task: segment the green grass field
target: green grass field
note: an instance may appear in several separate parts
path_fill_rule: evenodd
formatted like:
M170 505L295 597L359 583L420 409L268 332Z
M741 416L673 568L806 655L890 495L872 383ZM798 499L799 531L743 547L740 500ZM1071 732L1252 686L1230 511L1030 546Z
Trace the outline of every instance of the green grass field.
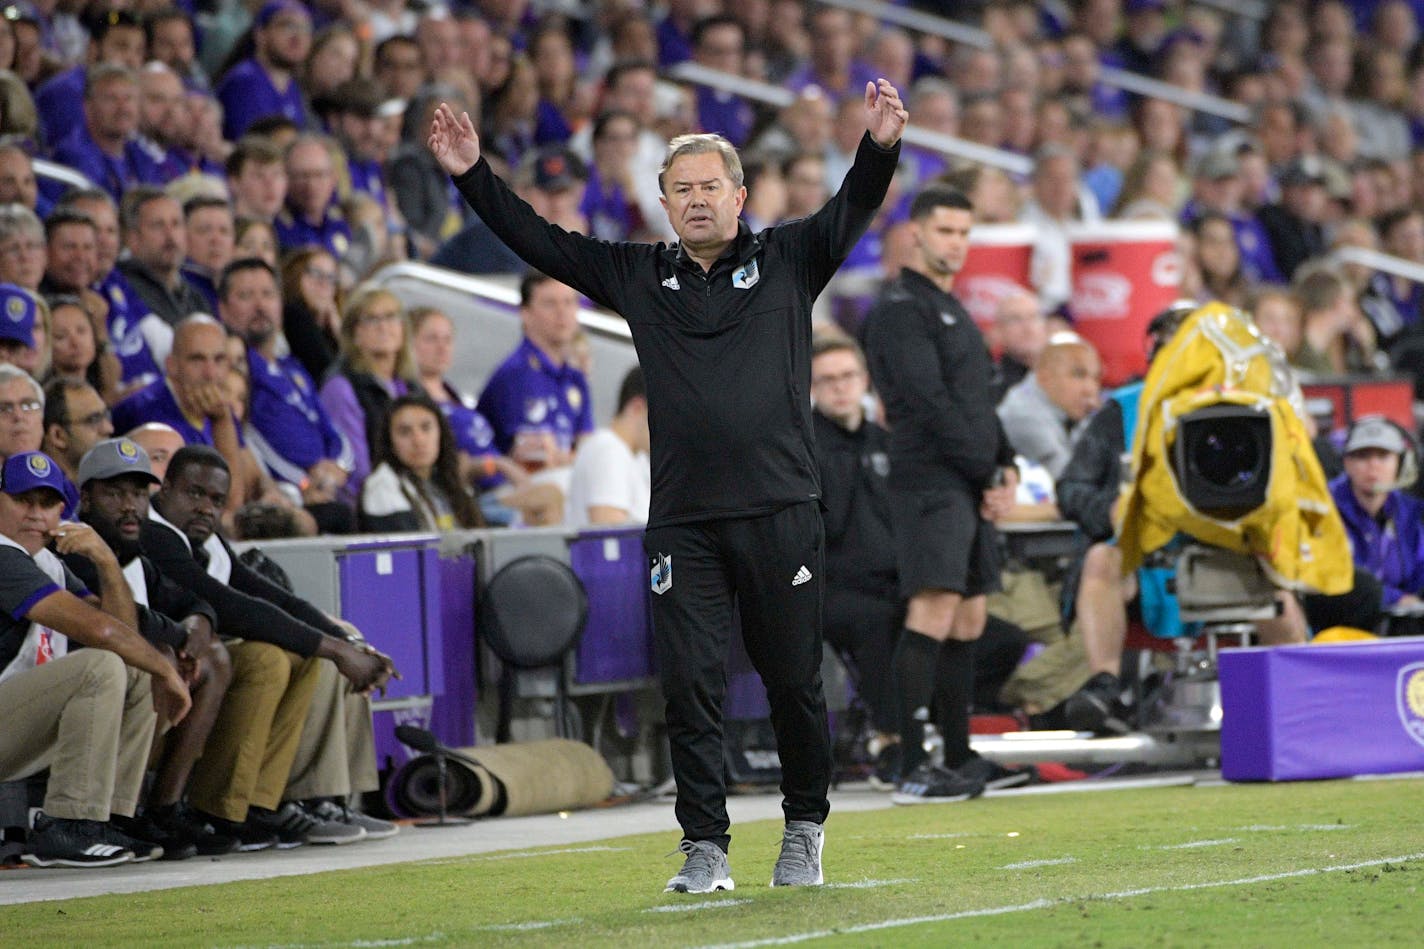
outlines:
M669 834L624 837L595 843L149 893L0 907L0 936L8 945L277 946L531 945L645 947L812 942L899 947L980 944L1011 946L1353 946L1420 945L1424 917L1424 824L1420 818L1424 779L1121 790L1090 794L1027 795L832 816L827 826L826 888L773 890L767 887L780 829L771 821L735 827L731 859L736 891L703 898L660 893L681 863Z

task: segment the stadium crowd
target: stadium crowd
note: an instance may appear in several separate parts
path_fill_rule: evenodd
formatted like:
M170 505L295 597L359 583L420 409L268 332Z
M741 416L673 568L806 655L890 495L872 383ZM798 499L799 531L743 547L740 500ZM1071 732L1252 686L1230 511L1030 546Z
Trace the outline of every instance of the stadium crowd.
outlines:
M1180 297L1243 307L1303 378L1416 373L1424 361L1424 4L1409 0L1272 2L1258 21L1218 3L1157 0L901 2L981 29L985 43L959 43L800 0L472 0L464 2L237 0L22 0L0 9L0 594L1 782L50 771L45 801L24 852L37 865L85 865L380 837L396 828L351 806L375 782L369 700L397 670L359 634L255 571L228 542L313 534L646 521L649 489L647 399L637 370L624 379L617 405L594 406L572 288L530 271L472 211L425 145L439 103L472 115L488 161L539 214L570 231L615 241L673 240L657 179L670 138L691 131L721 132L742 154L748 191L743 217L754 231L815 212L842 183L864 131L859 98L868 78L885 77L904 92L912 126L1029 160L1024 175L907 142L885 207L843 265L877 284L915 266L923 240L911 203L927 186L948 184L969 198L975 224L1023 221L1036 229L1031 286L1003 298L985 337L996 371L985 391L1017 456L1017 502L994 520L1074 520L1092 542L1113 534L1094 449L1104 401L1098 353L1074 328L1066 228L1077 221L1154 220L1179 224ZM863 305L820 309L813 381L830 533L827 637L856 669L870 713L867 747L889 781L897 774L894 639L904 624L881 482L888 476L880 409L861 349ZM1011 563L977 648L976 706L1071 716L1100 731L1121 723L1121 579L1100 543L1055 591ZM1375 610L1424 599L1417 502L1390 494L1417 449L1411 429L1323 433L1316 443L1355 533L1360 572L1388 570ZM460 316L406 304L369 278L383 265L410 258L468 273L517 275L523 338L475 396L451 377ZM1053 646L1086 621L1088 649L1028 698L1010 688L1031 636ZM1244 107L1248 121L1126 90L1112 78L1123 70ZM684 62L792 92L786 106L677 78ZM1403 265L1382 269L1334 256L1341 247L1381 252ZM42 160L77 172L87 184L34 168ZM1366 464L1389 469L1367 487ZM1026 618L1046 600L1047 622Z

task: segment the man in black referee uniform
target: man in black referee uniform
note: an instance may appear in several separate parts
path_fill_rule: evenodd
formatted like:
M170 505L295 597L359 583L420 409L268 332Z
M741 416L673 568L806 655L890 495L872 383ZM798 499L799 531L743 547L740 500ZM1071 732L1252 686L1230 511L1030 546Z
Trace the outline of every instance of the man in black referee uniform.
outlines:
M738 219L746 196L738 153L721 135L689 135L672 140L660 176L663 205L680 240L673 244L611 243L573 235L543 220L500 181L483 159L471 120L442 105L433 119L428 146L483 221L525 261L627 319L644 370L649 403L653 481L646 549L650 557L657 657L665 697L685 864L666 889L697 893L734 888L729 869L722 724L726 661L734 605L739 609L745 648L766 685L782 766L786 831L772 878L773 885L818 885L832 756L820 675L823 535L810 406L810 306L875 215L894 173L907 114L894 86L882 79L865 87L866 134L839 193L812 216L754 233Z
M890 435L891 509L901 593L908 601L905 624L892 661L901 712L901 776L893 801L904 804L968 799L989 788L1026 783L1032 774L1004 769L974 754L969 747L969 711L973 695L973 648L987 621L985 594L999 590L1000 556L994 521L1012 508L1017 477L1013 453L995 412L994 367L981 335L966 309L950 291L967 254L974 210L966 196L949 186L931 185L911 202L911 220L917 246L914 263L886 284L865 322L866 347L872 378L884 402ZM924 731L933 722L943 739L944 764L929 761Z

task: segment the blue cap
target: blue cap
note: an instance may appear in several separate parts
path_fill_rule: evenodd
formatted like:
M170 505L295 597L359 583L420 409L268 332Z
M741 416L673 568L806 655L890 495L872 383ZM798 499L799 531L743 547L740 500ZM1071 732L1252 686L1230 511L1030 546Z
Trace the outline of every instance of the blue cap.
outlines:
M268 0L259 10L254 19L254 28L261 28L266 26L279 15L286 12L297 12L309 21L312 15L306 5L296 0Z
M35 296L23 288L11 283L0 283L0 339L7 339L18 342L31 349L36 348L33 330L37 316L37 302Z
M50 488L69 506L77 493L59 466L45 453L38 451L16 453L9 457L0 468L0 491L13 496L39 488Z

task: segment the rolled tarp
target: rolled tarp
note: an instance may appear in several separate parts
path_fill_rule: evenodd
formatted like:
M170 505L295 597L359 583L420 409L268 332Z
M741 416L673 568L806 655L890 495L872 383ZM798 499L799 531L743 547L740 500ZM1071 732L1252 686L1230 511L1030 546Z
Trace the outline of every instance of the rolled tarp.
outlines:
M572 810L593 806L610 797L615 779L603 757L585 743L564 739L461 748L446 759L446 805L448 814L464 816L518 816ZM388 797L395 810L409 816L431 816L439 813L440 772L434 755L425 754L413 758L394 775Z

